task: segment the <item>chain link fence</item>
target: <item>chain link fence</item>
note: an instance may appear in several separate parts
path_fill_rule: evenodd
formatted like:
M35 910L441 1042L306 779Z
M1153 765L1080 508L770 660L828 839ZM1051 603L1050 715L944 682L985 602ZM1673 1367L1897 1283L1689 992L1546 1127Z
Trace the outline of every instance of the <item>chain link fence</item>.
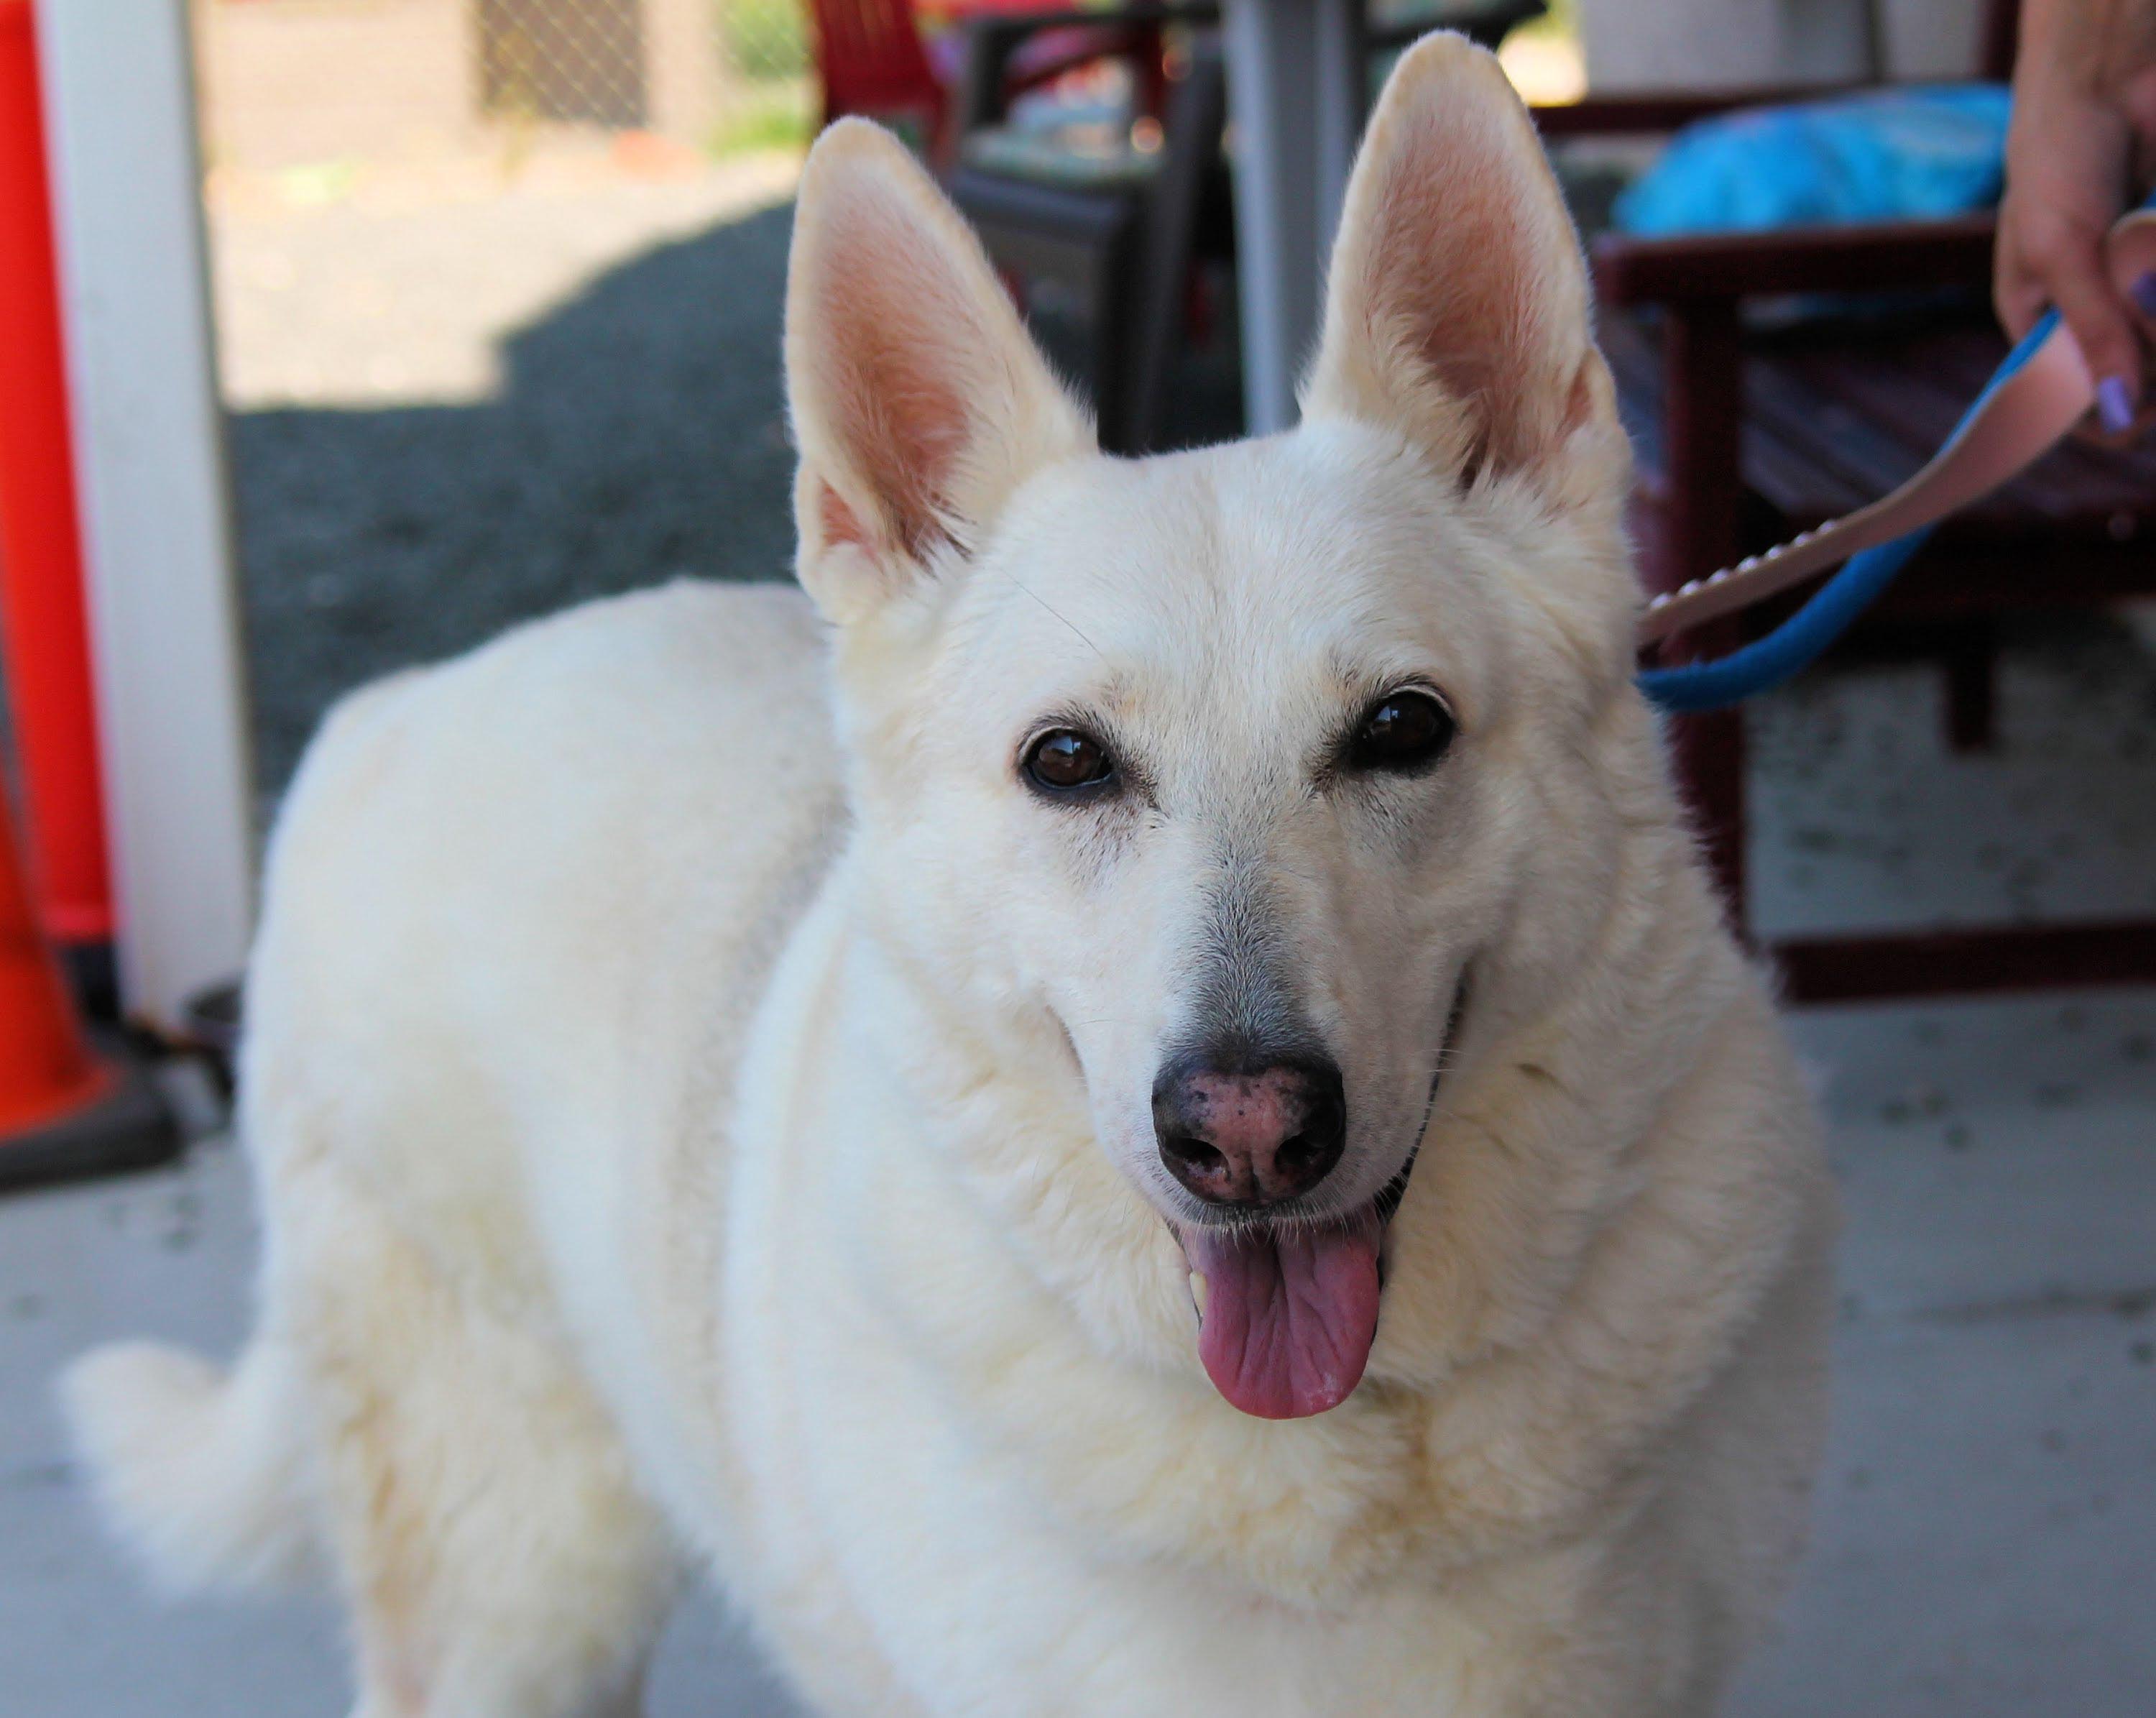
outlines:
M714 156L805 143L814 111L814 70L802 0L193 0L206 157L213 168L244 172L390 164L490 152L512 164L552 147L629 139L627 147Z

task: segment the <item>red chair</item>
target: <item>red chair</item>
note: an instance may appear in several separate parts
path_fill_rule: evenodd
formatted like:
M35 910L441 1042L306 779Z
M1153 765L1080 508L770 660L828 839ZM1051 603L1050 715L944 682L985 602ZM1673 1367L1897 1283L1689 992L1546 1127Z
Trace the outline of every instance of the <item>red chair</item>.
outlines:
M823 123L849 116L866 116L889 124L902 133L915 128L923 146L942 137L950 90L932 66L907 0L811 0L823 95Z
M911 0L810 0L823 96L822 124L854 115L885 123L936 162L947 159L960 125L955 103L965 75L962 52L942 64L923 39ZM1052 28L1033 35L1003 69L1005 97L1054 81L1070 70L1128 49L1129 35L1108 12L1099 23ZM1060 7L1066 0L970 0L962 7L947 7L948 15L975 19Z

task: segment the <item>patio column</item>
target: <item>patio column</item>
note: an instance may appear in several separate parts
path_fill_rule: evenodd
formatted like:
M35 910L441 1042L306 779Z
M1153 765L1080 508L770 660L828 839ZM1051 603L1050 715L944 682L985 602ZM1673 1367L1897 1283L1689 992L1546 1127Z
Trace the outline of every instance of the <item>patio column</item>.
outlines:
M120 924L117 945L123 1004L153 1026L174 1026L191 993L235 975L243 964L251 918L251 835L241 647L208 296L186 8L179 0L38 0L36 12L50 157L99 716Z

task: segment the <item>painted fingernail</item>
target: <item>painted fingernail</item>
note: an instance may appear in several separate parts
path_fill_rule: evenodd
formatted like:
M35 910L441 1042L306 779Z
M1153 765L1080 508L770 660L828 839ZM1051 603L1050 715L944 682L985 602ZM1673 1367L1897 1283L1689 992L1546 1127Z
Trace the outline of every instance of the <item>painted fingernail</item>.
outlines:
M2156 318L2156 270L2142 275L2133 284L2130 292L2136 304L2145 315Z
M2122 433L2131 427L2133 416L2133 399L2126 381L2119 376L2103 378L2097 385L2096 392L2099 417L2104 429L2109 433Z

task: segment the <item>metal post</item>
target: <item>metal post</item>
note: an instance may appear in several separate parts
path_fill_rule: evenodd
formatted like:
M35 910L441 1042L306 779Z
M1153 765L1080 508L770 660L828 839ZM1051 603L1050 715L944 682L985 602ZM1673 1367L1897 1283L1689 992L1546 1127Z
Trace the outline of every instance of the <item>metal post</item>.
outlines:
M1322 271L1364 116L1367 70L1361 0L1226 0L1224 34L1235 149L1234 172L1247 428L1255 435L1289 428L1296 418L1295 383L1313 345L1319 319Z
M1224 26L1235 147L1234 172L1246 423L1250 433L1263 435L1289 427L1296 419L1295 383L1317 323L1317 136L1312 63L1316 49L1316 0L1227 0Z

